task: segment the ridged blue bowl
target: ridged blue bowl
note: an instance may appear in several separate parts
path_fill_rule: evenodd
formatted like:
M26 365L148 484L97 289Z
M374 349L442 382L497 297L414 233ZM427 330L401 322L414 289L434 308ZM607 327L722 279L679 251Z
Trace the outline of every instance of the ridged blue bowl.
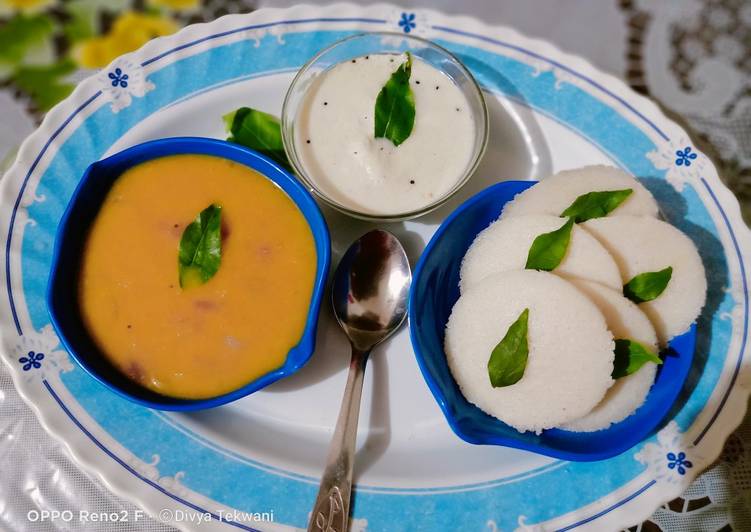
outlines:
M411 339L418 363L425 380L454 432L468 443L507 446L566 460L581 461L602 460L626 451L654 432L667 415L684 384L692 362L696 336L695 326L688 332L674 339L665 353L664 363L659 368L656 380L643 406L626 419L604 430L587 433L577 433L557 429L545 430L539 435L529 432L522 433L484 412L464 398L450 372L444 351L444 330L452 309L459 296L459 272L462 259L477 234L498 218L505 204L517 194L536 183L529 181L508 181L493 185L469 199L453 212L438 229L423 253L415 270L410 296L409 312Z
M176 137L152 141L134 146L90 165L75 190L58 227L47 293L47 303L51 321L63 345L81 366L98 381L125 398L151 408L180 411L196 410L214 407L250 394L296 371L308 361L314 351L318 318L330 261L330 240L328 228L316 203L308 191L287 171L263 155L239 145L214 139L194 137ZM298 207L308 222L314 237L317 255L316 276L305 328L299 343L289 351L284 364L279 368L229 393L206 399L179 399L160 395L137 384L111 365L90 337L83 323L78 306L78 282L81 257L88 231L113 183L126 170L138 164L153 159L174 154L204 154L228 159L247 166L257 171L279 186Z

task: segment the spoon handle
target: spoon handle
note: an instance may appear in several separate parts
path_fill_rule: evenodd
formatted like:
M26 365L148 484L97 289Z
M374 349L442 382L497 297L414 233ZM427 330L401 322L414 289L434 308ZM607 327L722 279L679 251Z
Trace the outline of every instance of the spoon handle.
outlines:
M369 353L352 346L352 355L347 382L336 426L330 446L325 470L320 485L318 494L308 526L308 532L347 532L348 526L354 456L364 372Z

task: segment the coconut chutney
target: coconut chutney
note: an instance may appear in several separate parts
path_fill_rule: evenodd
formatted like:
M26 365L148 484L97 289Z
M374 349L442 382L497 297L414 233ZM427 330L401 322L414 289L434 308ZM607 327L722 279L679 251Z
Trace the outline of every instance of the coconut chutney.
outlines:
M295 149L308 177L323 194L345 208L373 215L386 215L417 211L446 196L459 182L472 162L476 132L475 121L467 98L448 76L416 56L412 55L412 71L409 83L414 95L415 107L414 127L408 138L397 147L388 139L374 137L374 107L379 93L392 74L406 59L406 55L386 54L373 54L340 63L318 75L307 89L299 108L294 125Z

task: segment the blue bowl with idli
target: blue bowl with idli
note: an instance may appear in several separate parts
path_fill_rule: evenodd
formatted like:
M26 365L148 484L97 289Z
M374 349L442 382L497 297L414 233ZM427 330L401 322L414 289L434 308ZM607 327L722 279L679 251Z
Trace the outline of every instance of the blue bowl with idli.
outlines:
M520 193L534 185L534 181L506 181L492 186L469 199L451 214L438 229L423 253L415 270L410 296L410 332L415 355L424 378L453 431L468 443L507 446L571 461L590 461L606 459L626 451L656 431L664 420L683 387L692 362L696 336L695 324L687 332L672 339L663 353L663 362L658 368L657 375L644 403L631 415L605 429L592 432L574 432L556 428L533 432L521 432L485 412L465 398L452 374L444 348L446 326L460 294L459 284L462 261L475 237L499 217L505 205Z

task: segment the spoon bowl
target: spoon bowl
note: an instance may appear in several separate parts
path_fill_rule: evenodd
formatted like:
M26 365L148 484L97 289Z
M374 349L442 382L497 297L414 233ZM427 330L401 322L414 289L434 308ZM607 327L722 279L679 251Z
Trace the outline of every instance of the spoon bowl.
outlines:
M409 263L405 252L397 238L389 232L381 230L374 230L364 235L354 243L350 247L342 258L335 273L331 293L333 309L338 322L354 345L362 349L372 348L395 332L407 316L407 304L411 275Z
M346 532L348 526L356 436L364 371L371 349L394 333L405 320L411 279L411 270L405 251L396 237L387 231L375 230L364 235L352 244L342 258L335 273L331 291L333 311L338 322L349 338L352 348L352 356L342 404L327 458L327 463L308 527L308 532Z

